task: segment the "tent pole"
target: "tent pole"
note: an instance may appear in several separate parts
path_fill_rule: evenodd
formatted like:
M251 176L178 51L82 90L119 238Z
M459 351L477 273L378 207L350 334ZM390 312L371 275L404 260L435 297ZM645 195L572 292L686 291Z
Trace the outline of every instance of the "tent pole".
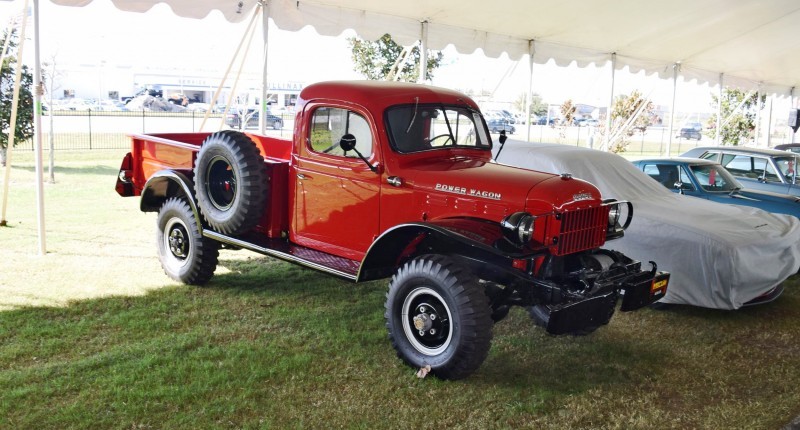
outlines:
M531 119L531 115L532 97L533 93L532 89L533 85L533 72L535 48L535 40L528 40L529 48L529 83L525 107L525 118L527 129L526 141L531 142L531 132L532 128Z
M724 79L724 74L720 72L719 77L719 82L718 97L717 110L716 129L716 133L715 140L717 145L721 145L722 127L722 118L721 120L722 108L723 87Z
M611 53L611 80L609 96L609 102L608 104L605 122L605 137L602 150L607 152L610 147L611 143L611 126L612 120L611 116L613 108L615 87L616 63L617 57L617 53Z
M771 135L772 121L773 107L774 95L769 95L768 98L769 105L768 114L767 130L766 141L766 147L769 148L771 147Z
M262 8L262 24L263 46L262 86L261 99L261 111L259 115L259 124L260 132L262 135L266 133L266 126L268 86L268 81L267 77L268 73L268 53L269 31L269 26L268 24L270 12L268 0L264 0L261 2Z
M2 215L0 218L0 226L7 226L7 221L6 217L7 211L7 205L13 149L15 142L16 121L17 117L19 101L19 92L21 79L23 51L25 43L25 30L27 25L28 7L28 0L24 1L22 23L20 29L20 39L18 47L17 55L15 80L14 84L9 129L6 153L6 162L3 185L4 189L2 207Z
M247 35L251 33L253 24L258 15L258 8L256 8L244 34L242 39L239 43L231 60L217 89L212 98L211 105L212 107L216 106L217 101L219 97L233 65L238 56ZM200 132L204 129L205 125L209 118L211 113L211 109L206 111L206 112L200 126ZM227 115L232 98L230 96L226 105L225 111L222 115ZM223 125L224 123L224 116L223 117Z
M759 143L761 130L760 131L761 115L761 108L760 104L761 92L761 85L760 82L757 88L756 107L755 133L754 142L754 147L760 147Z
M675 110L676 108L677 84L678 76L680 68L680 62L673 63L673 93L672 98L670 118L669 125L669 132L667 145L666 150L666 155L668 158L671 154L671 146L674 133Z
M43 183L42 144L42 117L42 107L41 98L44 92L42 77L40 55L40 21L39 0L33 0L34 39L34 134L37 210L37 219L39 243L39 255L46 255L45 215Z
M789 109L795 109L794 98L794 87L792 87L789 91L789 102L790 104ZM792 132L792 139L790 143L794 143L794 137L795 133L793 129Z
M419 72L418 83L423 84L427 81L427 70L428 56L427 52L428 40L428 21L422 21L421 26L420 51L420 68Z

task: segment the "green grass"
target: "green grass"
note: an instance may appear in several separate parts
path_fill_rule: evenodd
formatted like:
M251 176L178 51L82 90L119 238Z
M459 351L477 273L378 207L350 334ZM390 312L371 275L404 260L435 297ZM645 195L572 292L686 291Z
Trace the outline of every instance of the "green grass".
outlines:
M522 310L516 309L494 329L494 342L489 356L477 373L462 381L420 380L397 359L387 339L382 315L386 281L354 285L326 275L246 252L223 251L216 275L206 288L177 285L164 276L155 256L155 215L138 212L138 199L117 197L112 188L123 151L57 153L56 184L46 184L47 256L38 256L31 156L18 153L12 175L7 228L0 229L0 369L0 428L133 428L137 429L212 428L617 428L621 429L690 428L779 429L800 414L800 294L797 276L786 282L787 292L773 304L727 312L679 306L667 311L646 310L616 315L608 326L585 338L551 337L534 327Z

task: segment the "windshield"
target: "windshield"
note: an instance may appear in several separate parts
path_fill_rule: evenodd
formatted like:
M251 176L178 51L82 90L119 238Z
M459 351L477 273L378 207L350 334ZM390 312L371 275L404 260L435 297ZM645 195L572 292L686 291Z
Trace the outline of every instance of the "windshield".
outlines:
M711 192L729 192L742 187L730 173L719 165L693 165L689 167L702 189Z
M490 142L480 113L466 106L451 106L415 104L394 107L387 110L386 116L391 146L400 153L408 153L441 148L456 147L462 147L490 149Z

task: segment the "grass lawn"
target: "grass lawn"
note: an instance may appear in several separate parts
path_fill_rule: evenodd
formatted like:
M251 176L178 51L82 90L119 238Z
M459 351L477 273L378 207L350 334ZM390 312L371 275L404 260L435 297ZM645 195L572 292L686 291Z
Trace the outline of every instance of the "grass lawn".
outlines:
M614 316L610 325L585 338L552 337L535 328L520 308L494 327L494 342L488 358L476 373L463 381L445 382L433 378L419 379L395 357L384 328L383 309L386 280L354 285L320 273L247 252L222 251L220 266L208 287L198 288L175 284L162 273L155 252L155 214L138 212L138 199L118 197L112 187L124 151L57 152L56 184L46 184L47 256L38 256L33 163L30 153L14 154L6 228L0 228L0 403L0 428L118 428L122 429L281 428L457 428L780 429L800 414L800 277L789 278L784 296L772 304L729 312L678 306L667 311L643 310Z

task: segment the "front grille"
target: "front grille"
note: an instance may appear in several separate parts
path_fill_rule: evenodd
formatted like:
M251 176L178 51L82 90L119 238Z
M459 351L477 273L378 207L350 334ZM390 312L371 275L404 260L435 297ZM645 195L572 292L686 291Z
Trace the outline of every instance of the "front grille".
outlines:
M562 212L559 217L561 222L557 245L557 255L565 255L599 247L604 243L607 229L609 208L608 206L600 206L591 208Z

